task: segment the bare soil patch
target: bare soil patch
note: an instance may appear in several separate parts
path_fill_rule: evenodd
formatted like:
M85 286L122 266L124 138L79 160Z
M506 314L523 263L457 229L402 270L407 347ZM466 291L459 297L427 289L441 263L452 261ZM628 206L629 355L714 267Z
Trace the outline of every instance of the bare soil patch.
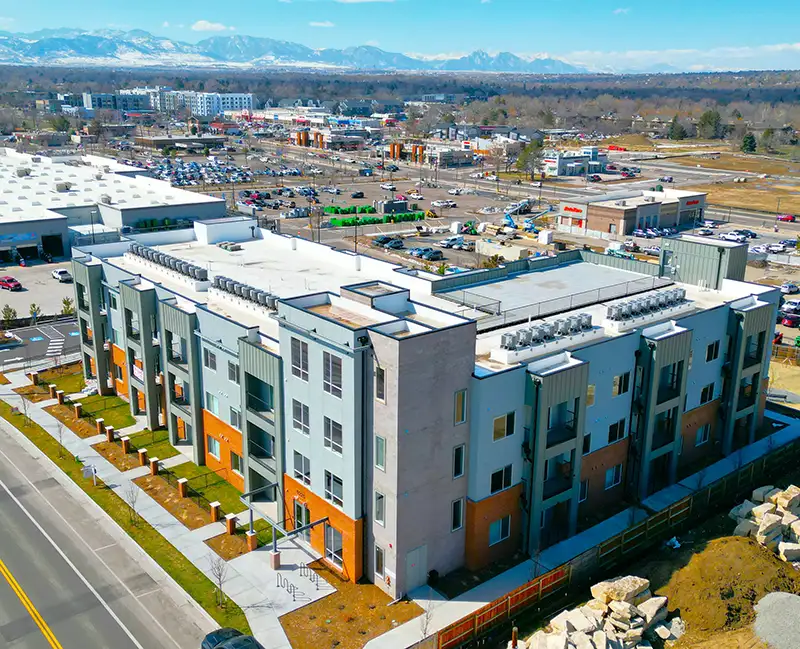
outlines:
M164 508L189 529L194 530L211 523L210 513L204 510L189 498L181 499L177 490L159 476L146 475L133 481Z
M74 417L74 407L56 404L43 409L60 421L73 432L80 437L85 439L97 435L96 426L85 419Z
M102 442L92 445L92 447L119 470L124 472L130 470L139 466L138 457L133 454L124 454L120 445L113 442Z

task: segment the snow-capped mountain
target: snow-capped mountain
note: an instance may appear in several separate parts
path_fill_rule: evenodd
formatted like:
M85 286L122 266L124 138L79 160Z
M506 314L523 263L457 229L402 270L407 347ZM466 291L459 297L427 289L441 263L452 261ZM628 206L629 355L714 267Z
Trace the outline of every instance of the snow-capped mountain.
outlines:
M493 56L481 51L459 58L431 60L385 51L377 47L359 46L342 49L315 49L293 42L241 35L214 36L193 44L156 36L142 30L123 31L113 30L84 31L79 29L63 28L27 33L0 32L0 64L55 66L136 67L233 67L240 68L299 67L362 70L457 71L536 73L564 74L587 71L562 61L548 58L527 60L506 52Z

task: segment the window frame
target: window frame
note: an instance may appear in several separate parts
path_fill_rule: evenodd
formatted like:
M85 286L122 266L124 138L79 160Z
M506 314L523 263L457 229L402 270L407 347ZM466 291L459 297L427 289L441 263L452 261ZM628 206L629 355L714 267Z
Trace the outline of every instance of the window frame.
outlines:
M459 498L452 501L451 506L450 528L451 533L463 529L464 525L464 498ZM458 507L458 525L454 524L456 516L456 504Z
M624 418L609 425L608 436L608 444L610 445L618 442L624 439L627 435L627 420ZM612 439L612 429L616 430L616 435L614 439ZM621 434L619 433L621 428Z
M589 479L581 481L579 488L579 495L578 502L580 503L588 501L588 493Z
M324 496L326 501L330 502L336 506L342 508L344 495L343 490L343 480L338 476L326 469L324 473ZM334 490L337 480L341 490L341 496L336 496Z
M508 464L501 468L492 472L490 475L490 495L494 495L502 492L510 488L513 482L513 464ZM494 475L501 474L501 481L502 486L496 490L493 489ZM509 478L506 480L506 475Z
M619 375L614 375L612 382L612 398L615 398L629 392L630 388L630 371L627 371Z
M466 455L466 444L461 444L453 447L452 475L452 479L459 479L465 475ZM457 465L456 460L458 451L460 451L460 469L457 473Z
M385 579L385 553L382 547L381 547L376 544L374 547L374 573L382 579ZM378 568L379 564L381 566L381 570L379 572ZM377 559L380 554L380 561Z
M219 461L221 458L221 450L219 440L207 434L206 447L207 453ZM211 449L213 444L217 450L216 455Z
M714 400L715 382L713 382L702 387L699 402L700 406L707 404ZM707 396L709 398L704 398ZM708 389L708 393L706 392Z
M384 527L385 527L386 511L386 496L381 492L375 490L374 495L374 504L373 502L374 510L373 517L376 523ZM378 515L380 510L380 516Z
M609 490L618 486L622 483L623 468L623 464L619 463L607 469L605 473L605 491ZM608 475L610 471L613 471L611 484L608 483Z
M228 380L236 385L240 385L239 372L240 368L239 364L229 360L227 361L228 367ZM234 378L231 378L232 370Z
M456 391L454 395L454 425L460 425L466 423L468 410L468 396L467 389L465 388ZM461 401L459 408L459 397Z
M496 545L510 538L511 514L507 514L489 524L489 547ZM498 523L500 527L499 538L493 541L492 540L492 527ZM505 534L503 536L503 528L506 527Z
M242 427L242 413L237 409L231 406L229 407L230 413L230 422L232 427L236 429L241 431ZM234 423L234 419L236 420Z
M243 460L242 456L238 454L233 451L230 451L231 468L232 472L239 476L243 476ZM234 458L238 458L238 463L239 469L235 468Z
M294 449L293 462L293 475L294 479L307 486L311 486L311 473L310 458L308 458ZM298 472L297 463L298 457L300 460L300 469ZM306 468L308 469L307 473L305 472Z
M700 447L706 444L710 441L711 437L711 423L705 423L697 429L695 437L695 448ZM702 441L698 441L702 438L700 434L703 430L707 431Z
M375 437L374 460L374 464L375 468L385 472L386 468L386 440L384 437L376 435ZM379 464L378 457L378 450L380 447L382 450L382 459Z
M343 427L340 423L326 416L324 417L323 434L323 438L324 447L337 455L342 456L343 454ZM334 439L333 432L337 426L338 427L339 435L339 442L337 443Z
M323 391L338 399L342 399L343 387L343 365L342 358L327 351L323 351ZM338 385L336 381L336 374L335 370L338 364Z
M515 415L516 415L515 411L511 411L503 415L493 418L493 442L501 441L502 440L513 435L515 431L516 419ZM503 427L504 434L498 436L497 424L499 420L503 420Z
M292 336L290 343L290 363L292 375L308 383L309 375L309 362L308 343Z
M376 400L382 403L386 403L386 374L384 368L377 364L375 366L375 396Z
M219 400L216 395L212 394L208 391L205 391L205 409L210 413L217 417L219 416ZM214 407L213 409L210 407L213 402Z
M292 399L292 429L306 436L310 436L310 410L308 406L296 399ZM298 420L296 415L299 406L299 408L301 419ZM304 417L306 421L302 421ZM301 425L298 427L298 423Z
M203 367L211 371L216 372L217 369L216 354L207 347L203 346Z
M706 362L713 362L719 358L720 346L721 341L719 339L708 344L706 348Z
M596 384L587 384L586 404L586 408L591 407L595 404L596 394Z

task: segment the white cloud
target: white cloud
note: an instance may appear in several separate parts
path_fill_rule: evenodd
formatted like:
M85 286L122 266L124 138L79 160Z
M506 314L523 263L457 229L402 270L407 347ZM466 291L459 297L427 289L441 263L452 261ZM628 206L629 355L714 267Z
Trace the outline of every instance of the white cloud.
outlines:
M170 27L170 23L168 21L164 21L162 25L162 28L168 28Z
M221 23L217 23L206 20L197 20L191 27L192 31L211 32L218 32L227 30L229 28L227 26Z
M292 3L292 0L278 0L278 2L288 4Z
M310 27L323 28L331 28L336 27L334 23L330 21L312 21L308 23Z
M380 44L379 41L375 40L368 40L370 41L366 41L365 45L375 47L379 47Z
M491 0L480 0L480 3L483 4L487 4L491 3Z
M613 9L613 14L617 15L628 14L630 10L629 8L618 8L614 10Z

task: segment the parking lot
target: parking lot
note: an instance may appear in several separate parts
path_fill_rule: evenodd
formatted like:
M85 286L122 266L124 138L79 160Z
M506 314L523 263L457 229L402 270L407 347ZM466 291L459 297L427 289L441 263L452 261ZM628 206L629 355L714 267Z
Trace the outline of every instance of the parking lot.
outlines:
M7 304L17 311L18 318L28 317L31 303L37 304L41 309L42 314L46 315L57 314L61 312L63 298L68 297L74 301L74 289L72 283L60 283L52 277L52 271L57 268L65 268L71 272L71 262L67 261L49 264L32 261L30 266L6 265L0 266L0 276L12 276L22 284L22 291L0 290L0 308Z

